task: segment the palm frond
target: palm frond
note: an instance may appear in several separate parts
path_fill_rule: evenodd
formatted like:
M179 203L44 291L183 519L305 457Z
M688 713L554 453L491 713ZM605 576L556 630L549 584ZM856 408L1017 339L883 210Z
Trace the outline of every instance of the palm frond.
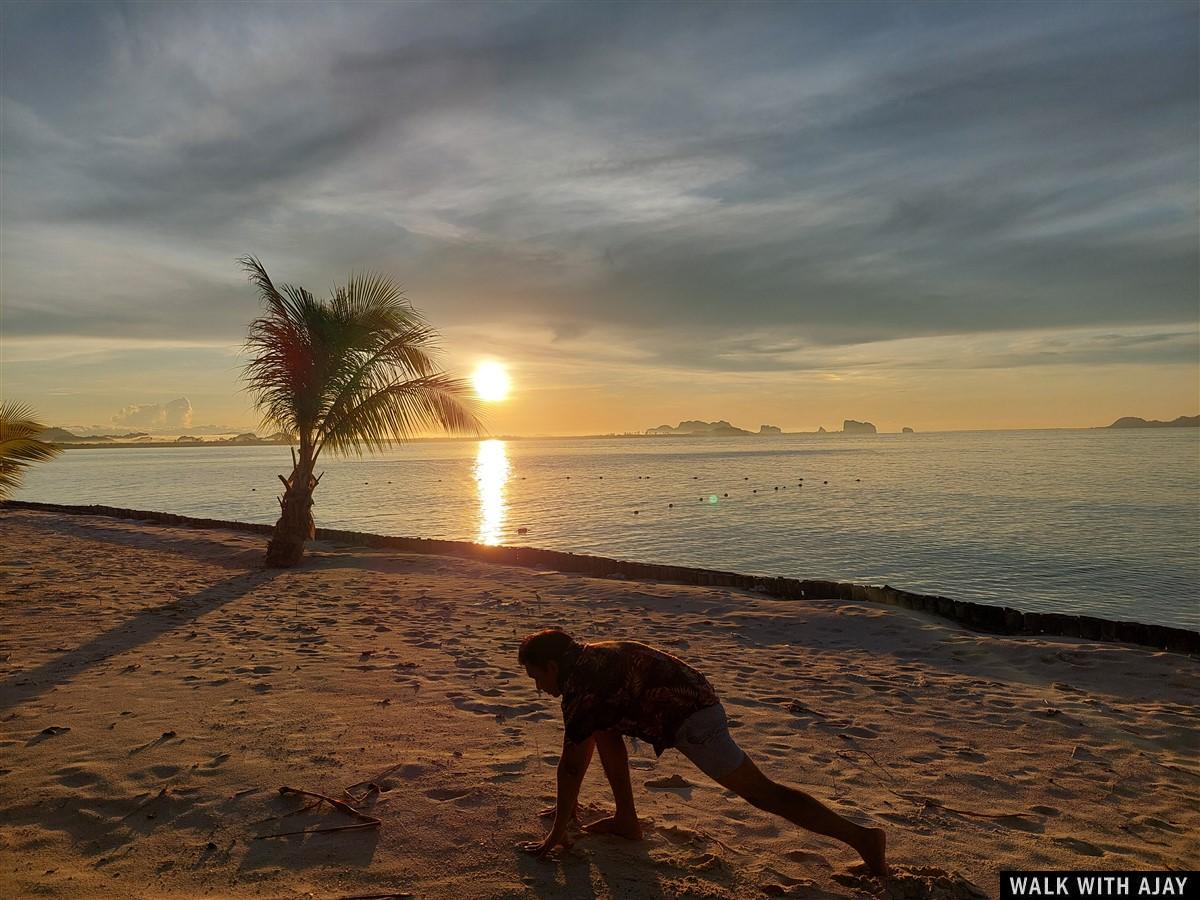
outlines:
M364 447L370 450L383 449L394 441L408 439L424 431L438 429L451 433L479 435L483 429L469 397L469 385L463 380L438 373L419 378L391 383L363 397L326 424L321 445L341 455L361 455Z
M401 380L414 380L428 377L438 372L433 355L438 350L436 333L427 324L412 325L396 334L371 353L360 351L351 355L344 369L330 383L329 393L331 398L322 422L322 437L331 430L346 410L357 405L364 397L383 389Z
M20 486L24 469L34 463L51 460L61 452L61 448L41 440L37 436L45 430L45 426L35 421L32 408L25 404L8 401L0 404L0 500L6 499Z
M431 428L479 433L482 427L469 404L466 384L441 372L437 365L438 335L415 310L392 278L368 273L353 275L345 286L333 289L329 301L317 301L305 288L289 285L274 286L258 259L248 256L241 260L267 307L265 316L252 321L244 350L250 358L243 368L243 379L265 426L298 434L301 444L318 453L326 445L333 453L362 453L361 443L372 449Z

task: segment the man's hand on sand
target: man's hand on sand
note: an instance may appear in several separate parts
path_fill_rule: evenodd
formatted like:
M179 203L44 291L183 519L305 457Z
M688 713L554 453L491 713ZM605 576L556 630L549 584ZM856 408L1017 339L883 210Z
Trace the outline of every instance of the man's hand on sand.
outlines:
M557 825L543 841L534 841L518 843L517 847L524 852L539 858L543 857L558 845L568 848L572 847L572 842L567 836L565 826L560 829Z

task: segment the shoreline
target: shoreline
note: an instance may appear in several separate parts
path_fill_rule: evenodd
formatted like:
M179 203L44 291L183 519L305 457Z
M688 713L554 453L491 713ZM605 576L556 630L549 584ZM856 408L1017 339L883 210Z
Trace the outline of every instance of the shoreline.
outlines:
M750 591L778 600L839 600L882 604L934 615L976 631L994 634L1084 638L1109 643L1126 643L1191 655L1200 655L1200 632L1182 628L1062 613L1028 613L1017 609L910 592L888 586L752 575L716 570L620 560L613 558L526 547L482 545L470 542L380 535L372 533L316 528L316 540L429 555L463 558L503 565L552 570L578 575L627 578L693 586L726 587ZM168 513L94 505L80 506L9 500L1 507L145 521L194 528L219 528L270 535L273 525L191 517Z

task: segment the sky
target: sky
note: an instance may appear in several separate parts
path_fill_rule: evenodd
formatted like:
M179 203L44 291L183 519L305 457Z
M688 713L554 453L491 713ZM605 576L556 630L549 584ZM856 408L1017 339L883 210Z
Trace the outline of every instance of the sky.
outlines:
M259 427L239 378L242 343L260 302L235 260L257 255L276 281L304 285L320 297L357 270L391 274L443 337L445 367L466 377L484 359L508 366L513 393L482 411L492 434L582 434L635 431L694 418L797 430L839 429L844 418L872 421L884 431L1098 426L1125 415L1167 419L1200 412L1200 4L1090 0L1084 3L466 3L2 3L0 11L0 393L33 405L44 423L78 428L198 433Z

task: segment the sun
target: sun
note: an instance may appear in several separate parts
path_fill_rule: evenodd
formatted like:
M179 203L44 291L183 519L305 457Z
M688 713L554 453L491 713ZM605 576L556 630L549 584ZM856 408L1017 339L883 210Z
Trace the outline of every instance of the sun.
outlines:
M477 394L482 400L492 402L503 400L507 398L510 388L510 379L504 366L495 362L485 362L479 364L476 368L473 375L473 383Z

